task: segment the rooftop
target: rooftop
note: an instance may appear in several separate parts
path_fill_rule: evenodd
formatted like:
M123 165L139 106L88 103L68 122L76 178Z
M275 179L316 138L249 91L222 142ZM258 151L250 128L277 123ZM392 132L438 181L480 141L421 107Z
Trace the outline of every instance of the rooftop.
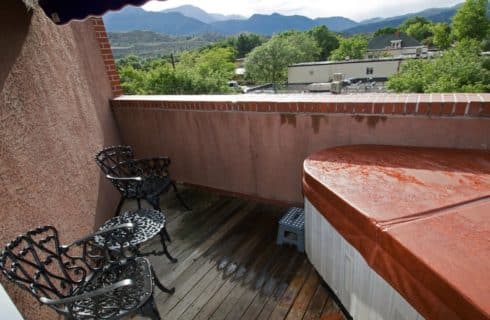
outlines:
M394 34L382 35L373 38L368 44L368 50L380 50L391 47L391 41L398 40L402 40L401 47L416 47L421 45L417 40L403 32L398 32Z

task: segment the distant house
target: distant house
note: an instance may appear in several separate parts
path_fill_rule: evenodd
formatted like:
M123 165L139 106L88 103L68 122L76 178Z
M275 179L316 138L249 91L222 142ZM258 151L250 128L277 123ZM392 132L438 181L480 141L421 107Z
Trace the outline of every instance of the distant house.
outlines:
M428 47L422 44L417 40L403 32L398 32L388 35L383 35L375 37L369 42L366 57L369 59L381 57L426 57L428 53Z

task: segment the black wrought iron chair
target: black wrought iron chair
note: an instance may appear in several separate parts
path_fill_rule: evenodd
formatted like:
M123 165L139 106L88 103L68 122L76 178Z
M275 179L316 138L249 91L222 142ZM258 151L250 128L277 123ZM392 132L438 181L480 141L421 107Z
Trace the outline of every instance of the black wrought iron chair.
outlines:
M138 208L141 208L141 200L143 199L149 202L155 210L160 210L160 196L168 191L172 188L181 204L188 210L191 208L185 203L176 186L175 182L171 180L168 168L171 163L170 157L159 157L144 159L134 159L131 146L114 146L105 148L98 153L95 158L96 162L106 176L119 191L122 195L116 210L116 215L119 214L124 201L130 199L137 200Z
M50 307L68 319L117 319L130 314L139 313L152 319L161 319L153 299L153 285L155 284L163 291L173 293L175 289L167 289L160 283L147 259L136 256L129 243L132 237L133 224L125 224L96 233L66 246L60 245L57 229L51 226L39 227L19 236L6 246L0 256L0 268L6 277L34 296L39 302Z

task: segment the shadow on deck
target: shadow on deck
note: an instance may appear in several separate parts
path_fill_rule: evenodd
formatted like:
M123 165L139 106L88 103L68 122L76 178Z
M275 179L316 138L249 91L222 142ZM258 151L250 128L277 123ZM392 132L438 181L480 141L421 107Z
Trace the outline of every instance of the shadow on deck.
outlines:
M173 264L163 256L149 257L161 282L169 287L175 286L176 294L168 295L155 288L155 297L162 319L319 319L325 316L329 319L345 319L305 255L297 252L294 248L277 246L275 242L277 223L285 208L231 197L221 196L195 189L184 189L182 194L194 210L185 212L171 192L161 201L167 220L167 229L173 241L169 245L169 252L180 261ZM156 238L147 244L146 249L159 249L159 242Z

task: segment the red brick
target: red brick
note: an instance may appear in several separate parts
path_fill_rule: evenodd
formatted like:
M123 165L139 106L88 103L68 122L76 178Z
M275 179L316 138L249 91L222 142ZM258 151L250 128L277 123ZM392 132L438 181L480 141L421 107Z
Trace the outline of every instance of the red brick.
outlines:
M430 103L426 102L421 102L419 103L418 114L422 114L426 115L429 114L430 108Z
M481 108L480 116L486 117L490 117L490 101L486 101L482 103Z
M104 26L102 25L95 24L97 25L93 25L93 27L94 31L99 32L106 31Z
M478 116L480 115L482 103L481 102L473 101L471 102L470 103L469 109L468 111L468 115L473 116Z
M404 114L405 112L404 107L405 109L405 104L403 103L394 103L393 106L392 112L395 114Z
M451 101L447 101L449 102L445 102L442 104L441 115L452 115L454 106L454 103Z
M432 102L430 105L430 113L431 115L435 115L437 116L441 115L442 106L440 102Z
M109 54L112 56L112 50L109 48L101 48L100 51L102 55Z
M467 106L467 103L465 102L459 102L455 103L455 110L454 115L462 116L465 115L465 111Z
M352 113L354 112L354 108L355 104L351 103L345 103L344 106L345 113Z
M363 103L357 103L355 107L355 113L360 113L364 114L367 113L371 113L371 104Z
M406 114L415 114L416 108L416 103L414 103L410 102L406 104Z
M386 102L386 100L383 104L383 112L381 113L386 114L392 114L393 112L393 103L389 102Z
M318 106L318 112L321 113L325 113L329 112L328 109L329 104L325 103L319 103Z

